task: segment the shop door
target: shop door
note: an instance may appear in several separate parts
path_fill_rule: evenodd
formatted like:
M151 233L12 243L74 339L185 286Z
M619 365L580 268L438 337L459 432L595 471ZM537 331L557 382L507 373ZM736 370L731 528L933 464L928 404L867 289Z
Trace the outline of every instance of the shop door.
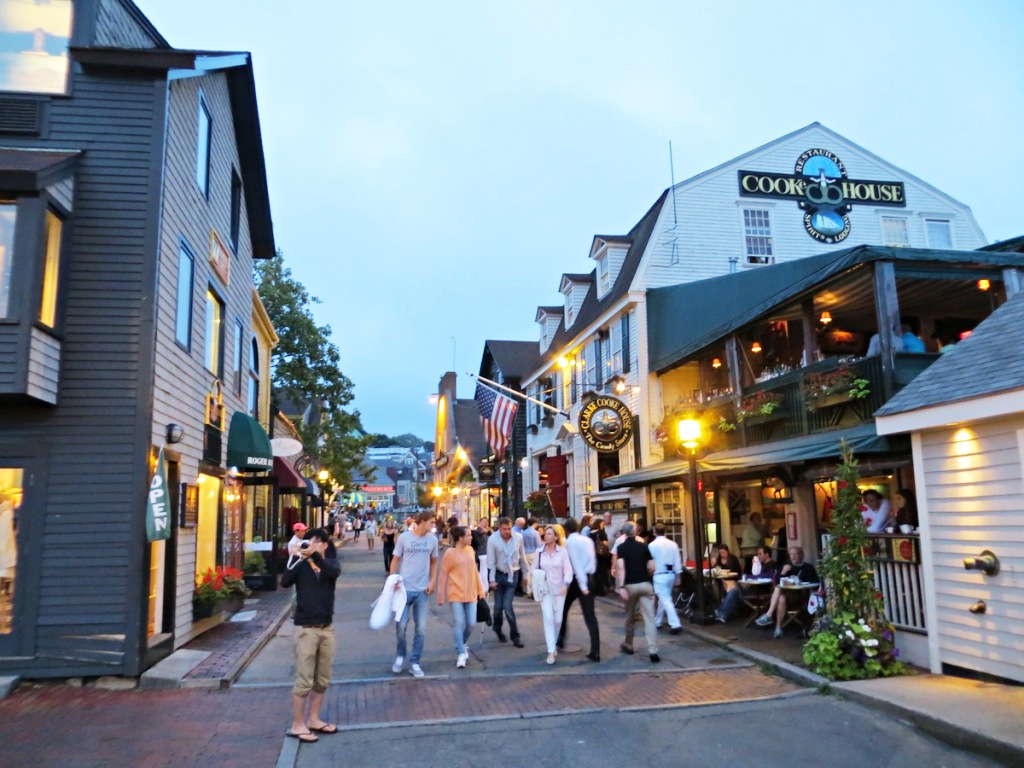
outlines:
M563 517L567 516L568 504L567 461L566 456L548 456L546 462L548 481L549 497L553 513L556 517Z
M279 551L285 546L286 540L283 536L283 529L280 520L280 503L277 477L271 475L259 477L246 477L241 481L247 490L262 487L268 487L270 491L268 498L270 510L263 510L263 514L254 514L252 533L254 540L258 535L263 542L271 542L272 546L268 555L268 568L273 572L277 573L277 559ZM289 525L288 530L288 539L291 535Z
M224 488L224 526L222 544L223 565L241 570L242 565L245 524L243 486L240 480L232 478L226 478Z
M0 656L29 656L34 644L41 556L30 556L26 553L39 550L41 511L44 501L42 493L47 484L40 464L27 457L6 456L0 449Z

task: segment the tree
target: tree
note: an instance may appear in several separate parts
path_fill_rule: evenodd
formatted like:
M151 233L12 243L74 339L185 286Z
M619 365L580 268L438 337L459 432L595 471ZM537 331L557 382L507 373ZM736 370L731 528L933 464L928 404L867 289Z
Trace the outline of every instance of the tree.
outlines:
M834 680L862 679L899 674L903 671L895 644L895 627L885 619L882 595L876 591L873 571L867 555L869 543L861 511L861 495L857 485L859 478L858 463L848 445L842 441L842 461L836 475L837 493L831 538L819 563L819 571L826 587L825 613L818 619L814 632L804 648L804 661L817 673Z
M311 304L321 303L316 297L312 297L283 264L283 256L280 250L274 258L257 262L254 269L257 290L281 342L272 352L271 367L272 383L275 396L313 405L313 416L308 423L296 425L301 437L306 455L328 470L337 482L349 484L353 471L361 468L368 440L362 429L359 412L344 409L353 400L353 383L340 371L340 353L331 340L331 327L317 325L310 308Z

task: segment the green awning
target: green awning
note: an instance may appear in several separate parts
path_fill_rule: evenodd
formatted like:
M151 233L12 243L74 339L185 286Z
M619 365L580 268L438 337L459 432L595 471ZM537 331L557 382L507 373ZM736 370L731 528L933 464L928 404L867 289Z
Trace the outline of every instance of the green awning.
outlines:
M707 455L698 461L698 469L703 472L754 469L776 465L839 456L841 440L845 439L856 454L885 452L893 448L889 438L877 435L873 421L852 428L776 441ZM684 479L688 476L689 464L685 458L663 462L603 480L604 488L638 487Z
M243 472L273 470L273 456L268 435L259 422L242 412L236 410L231 419L228 440L227 465Z

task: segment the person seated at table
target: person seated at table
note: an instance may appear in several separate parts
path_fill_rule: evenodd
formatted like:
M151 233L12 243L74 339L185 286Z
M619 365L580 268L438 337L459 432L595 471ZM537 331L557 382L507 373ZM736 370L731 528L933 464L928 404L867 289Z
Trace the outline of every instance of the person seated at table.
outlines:
M722 572L732 573L738 576L740 572L740 566L738 558L730 552L728 545L724 543L717 544L718 554L712 565L712 569L718 570ZM727 592L731 591L735 586L735 579L726 579L716 578L714 580L716 596L718 600L722 600Z
M778 572L779 578L798 578L800 583L810 583L817 584L819 580L818 574L813 565L805 561L803 547L791 546L789 550L790 563L783 566ZM756 624L763 627L770 626L774 617L775 623L774 638L781 638L783 634L782 627L787 611L787 595L780 585L775 586L767 611L756 620ZM802 591L795 591L793 599L807 600L807 595Z
M894 500L896 508L895 517L895 522L897 526L909 525L914 528L918 527L919 522L916 502L914 493L911 489L901 488L895 495Z
M739 589L730 590L723 601L715 610L715 618L721 623L727 623L736 614L743 602L743 591L745 582L742 580L738 583ZM771 583L775 581L777 568L775 562L772 558L770 548L763 546L757 548L755 557L760 564L760 570L757 576L751 577L760 580L768 579Z

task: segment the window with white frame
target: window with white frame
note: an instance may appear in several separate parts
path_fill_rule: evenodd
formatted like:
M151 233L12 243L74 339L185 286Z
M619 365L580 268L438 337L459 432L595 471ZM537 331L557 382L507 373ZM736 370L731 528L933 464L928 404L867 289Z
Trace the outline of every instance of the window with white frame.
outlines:
M628 312L620 318L620 330L622 341L622 364L621 373L629 373L631 370L631 354L630 331L630 313Z
M938 249L952 249L953 245L950 221L947 219L939 219L925 219L925 225L928 247Z
M614 322L610 328L610 367L609 374L612 375L622 372L623 368L622 327L620 322Z
M597 386L596 382L597 378L597 347L598 341L596 338L588 347L588 353L584 362L584 371L585 371L583 387L584 391L591 390L596 390Z
M224 303L210 287L206 293L206 310L204 331L205 357L205 365L208 371L219 378L223 376L223 335Z
M212 118L203 95L200 90L197 126L196 179L198 186L204 196L208 198L212 136Z
M260 357L257 339L253 337L251 344L249 378L247 398L248 410L249 415L257 419L259 415L260 373Z
M882 225L883 245L891 247L905 247L910 245L907 219L903 217L882 216Z
M770 264L774 262L773 241L771 230L770 213L768 209L743 209L743 216L745 251L748 264Z
M603 296L610 289L610 275L608 254L606 253L597 260L598 292L598 296Z
M235 324L233 342L234 346L233 367L233 387L236 394L241 395L242 391L244 345L244 329L241 321L236 319Z

